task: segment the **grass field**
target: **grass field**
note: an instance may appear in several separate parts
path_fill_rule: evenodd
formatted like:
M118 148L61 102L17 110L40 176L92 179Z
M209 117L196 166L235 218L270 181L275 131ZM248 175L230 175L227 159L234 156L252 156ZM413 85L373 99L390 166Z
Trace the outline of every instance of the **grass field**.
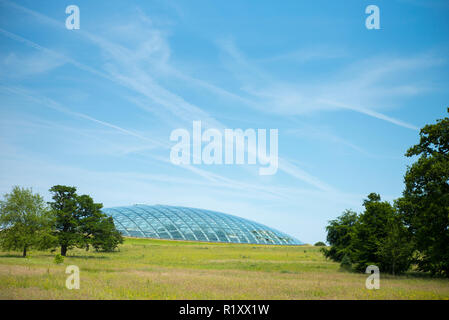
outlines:
M199 243L127 238L120 248L120 252L108 253L87 252L79 249L70 250L63 264L58 265L54 263L54 255L49 252L31 252L30 258L22 258L19 253L10 253L0 252L0 299L449 299L449 279L436 279L412 273L402 276L381 275L380 290L369 290L365 288L366 275L340 271L338 264L325 260L318 247L308 246L277 246ZM68 290L65 286L66 277L65 268L69 265L77 265L80 269L80 290Z

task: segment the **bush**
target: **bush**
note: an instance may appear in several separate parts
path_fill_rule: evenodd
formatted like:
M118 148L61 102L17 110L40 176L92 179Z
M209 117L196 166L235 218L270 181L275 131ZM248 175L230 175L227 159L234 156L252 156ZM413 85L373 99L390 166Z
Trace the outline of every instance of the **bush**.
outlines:
M349 270L352 268L352 263L350 258L349 255L346 254L342 259L341 263L340 265L342 269Z
M358 220L358 216L356 212L349 210L345 210L341 216L337 217L337 219L331 220L326 228L327 234L327 242L330 247L328 248L320 248L325 257L337 262L341 262L344 256L350 253L350 249L352 240L352 235L356 224Z
M326 244L324 242L320 241L316 243L315 242L314 246L326 246Z
M364 202L365 211L359 217L358 222L355 226L351 243L351 258L355 264L354 269L360 272L365 272L367 266L373 264L379 267L382 272L397 274L402 273L408 270L411 263L413 248L411 240L404 224L396 209L389 202L381 201L379 194L371 193Z
M60 254L56 254L54 260L55 264L60 264L64 262L64 257Z

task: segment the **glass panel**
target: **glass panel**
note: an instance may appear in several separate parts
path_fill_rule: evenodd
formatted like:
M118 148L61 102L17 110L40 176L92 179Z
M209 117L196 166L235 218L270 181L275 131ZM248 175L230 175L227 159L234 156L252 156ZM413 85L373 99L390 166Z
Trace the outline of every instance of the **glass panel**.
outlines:
M184 240L215 241L222 242L245 243L278 244L302 244L300 241L288 235L258 223L234 216L212 211L182 207L136 205L125 207L106 208L102 210L113 218L117 229L126 236L169 239Z

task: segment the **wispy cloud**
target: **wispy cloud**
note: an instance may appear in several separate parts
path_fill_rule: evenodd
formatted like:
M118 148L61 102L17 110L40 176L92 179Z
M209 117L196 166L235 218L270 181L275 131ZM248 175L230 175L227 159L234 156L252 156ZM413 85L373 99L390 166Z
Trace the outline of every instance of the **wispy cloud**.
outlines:
M390 117L378 112L372 110L357 106L352 106L334 101L326 100L324 99L320 99L317 101L326 105L338 107L338 108L350 110L358 112L378 119L383 120L402 127L414 130L419 130L419 128L413 125L403 121Z
M12 0L0 0L2 52L0 56L0 149L5 151L0 158L0 190L6 192L12 184L33 185L46 192L50 185L58 183L76 185L108 206L136 202L175 204L208 208L241 215L259 221L281 226L304 240L302 233L324 235L323 227L326 221L348 207L357 209L366 193L376 191L391 199L401 191L401 173L407 163L399 154L416 135L417 125L431 120L447 97L447 65L443 38L441 33L431 34L433 26L446 27L442 12L430 7L443 2L407 0L423 6L422 23L430 23L431 29L406 24L418 8L402 11L396 4L390 4L389 12L403 16L403 26L422 40L428 33L430 38L415 42L391 29L365 35L352 29L351 14L343 9L335 19L335 11L318 10L312 2L300 5L305 9L292 16L283 6L270 17L277 26L274 30L265 18L275 7L257 3L253 23L247 25L246 16L232 15L226 10L215 10L214 5L186 7L166 1L137 2L118 13L113 6L101 8L88 1L81 1L81 30L65 30L63 5ZM259 176L255 165L196 165L176 166L169 161L170 131L179 128L192 129L192 120L202 120L202 128L279 128L279 167L275 176ZM338 34L343 32L344 40L337 43L332 28L338 24ZM378 37L375 48L369 47L369 36ZM312 32L303 28L311 22L314 28ZM249 156L256 153L244 146Z
M129 130L108 122L100 120L83 113L74 111L49 98L40 96L39 94L31 92L22 88L6 86L0 85L0 90L22 96L34 102L46 107L52 108L52 109L69 115L75 117L87 120L106 127L111 128L123 134L132 136L153 144L156 146L167 146L158 141L142 135L133 131Z
M136 92L153 102L163 107L184 124L190 124L195 120L201 119L205 127L223 129L227 127L197 106L186 101L182 97L158 84L154 78L149 74L146 63L152 60L152 54L157 51L151 43L159 43L156 47L165 52L167 48L159 32L150 32L151 36L149 40L140 44L136 52L116 43L85 31L79 30L81 35L99 47L108 58L110 62L105 66L107 71L100 71L85 65L71 58L64 56L6 30L0 29L0 33L41 51L61 56L69 63L80 69L112 81ZM293 177L316 187L326 190L330 190L329 186L285 160L280 160L279 170ZM17 5L14 6L18 9L30 13L41 21L60 28L60 23L48 17ZM162 63L166 63L166 54L155 54L158 62L163 57ZM215 87L214 92L221 91ZM101 120L95 119L94 121L102 122Z
M258 65L257 60L251 61L238 49L232 40L227 39L217 43L230 59L230 67L242 84L242 89L256 99L257 103L251 104L261 111L283 115L299 115L308 113L338 110L350 110L409 129L417 130L416 126L405 121L391 117L378 110L391 108L398 99L418 95L431 89L409 81L409 73L418 72L443 64L447 61L440 57L429 54L425 54L413 57L384 57L373 59L367 59L347 65L337 73L326 77L330 80L317 82L316 84L308 83L303 79L298 79L297 83L287 82L280 80L265 71ZM328 50L323 51L323 57ZM313 54L319 56L318 51Z
M328 131L324 128L317 127L313 126L303 126L300 128L290 129L286 130L286 133L297 137L301 137L309 139L313 139L323 141L332 144L338 144L343 145L347 147L364 155L371 156L367 151L351 142L339 136L334 133Z
M262 58L255 59L255 62L260 63L274 63L282 61L287 61L293 63L301 63L299 64L315 61L331 60L346 57L348 56L348 51L341 48L337 48L326 45L320 45L318 46L314 46L283 53L273 55Z
M18 79L48 72L64 64L63 60L49 55L42 52L35 52L31 54L19 54L11 52L0 56L0 67L1 71L0 74L2 78L7 78Z

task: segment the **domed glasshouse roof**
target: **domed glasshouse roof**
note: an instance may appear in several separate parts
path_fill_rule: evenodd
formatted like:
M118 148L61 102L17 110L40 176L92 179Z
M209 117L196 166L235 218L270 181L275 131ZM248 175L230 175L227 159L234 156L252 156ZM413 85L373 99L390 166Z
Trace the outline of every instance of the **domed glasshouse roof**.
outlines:
M119 207L105 208L102 211L112 217L117 228L125 236L144 238L203 241L212 242L265 244L288 245L299 245L304 244L293 237L274 229L256 222L228 214L207 210L183 207L159 205L135 205Z

